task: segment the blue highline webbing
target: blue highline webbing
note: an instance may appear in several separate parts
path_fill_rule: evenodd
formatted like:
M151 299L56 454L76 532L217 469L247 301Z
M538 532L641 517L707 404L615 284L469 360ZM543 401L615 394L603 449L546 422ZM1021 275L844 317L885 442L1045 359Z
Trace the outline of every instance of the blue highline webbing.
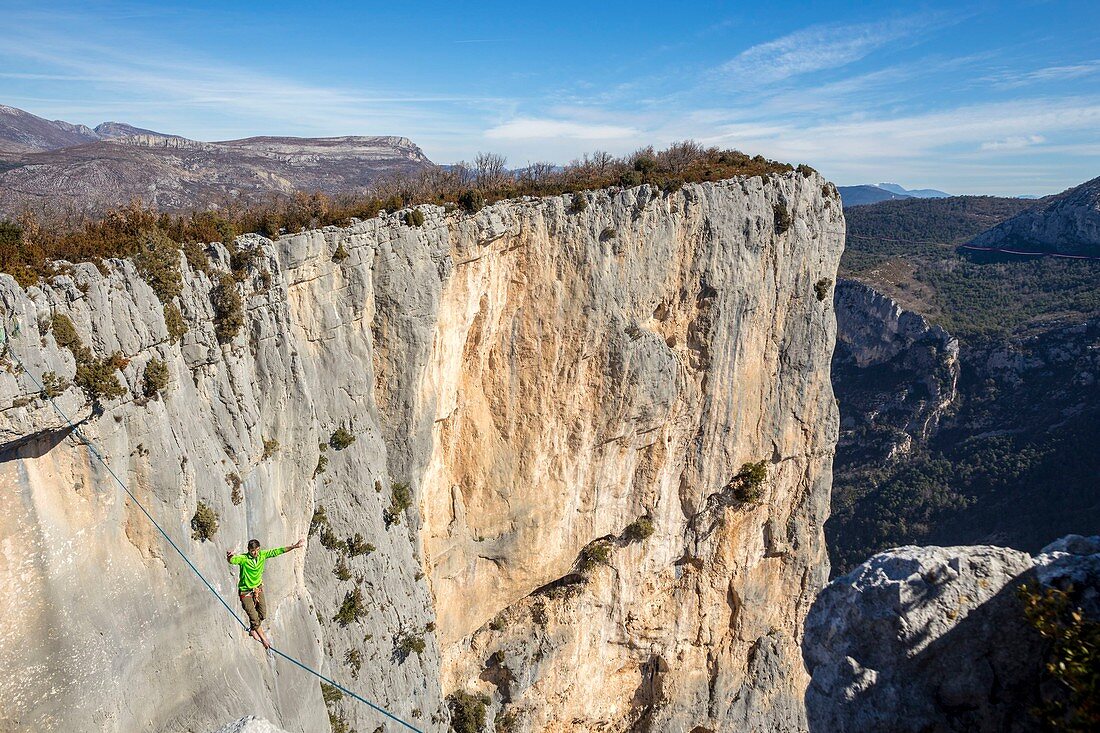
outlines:
M9 343L8 351L22 370L39 389L41 394L48 400L58 414L69 426L73 434L87 447L89 451L106 469L123 490L173 548L243 629L249 628L194 564L184 551L178 546L110 466L96 446L65 413L48 393L41 381L32 374L15 352L4 328L0 327L0 343ZM271 651L337 689L352 698L365 704L377 712L417 733L424 733L421 730L300 661L271 645Z

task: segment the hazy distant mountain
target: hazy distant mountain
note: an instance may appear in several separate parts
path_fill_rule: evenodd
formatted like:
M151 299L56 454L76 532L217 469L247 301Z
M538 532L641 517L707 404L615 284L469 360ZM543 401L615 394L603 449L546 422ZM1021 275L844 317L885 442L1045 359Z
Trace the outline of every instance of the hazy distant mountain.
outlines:
M94 128L94 132L99 136L99 139L114 139L139 135L153 135L167 137L175 137L150 130L136 127L125 123L113 122L105 122L98 125Z
M207 143L147 130L124 123L104 122L94 129L59 121L49 121L18 109L0 106L0 215L13 215L24 209L96 214L136 198L165 210L186 210L220 204L228 199L249 201L273 194L307 190L336 194L360 190L381 176L397 171L404 172L434 165L412 141L398 136L349 136L324 138L262 137Z
M62 121L49 121L16 108L0 105L0 154L42 151L91 142L100 139L95 131L83 125L76 125Z
M973 246L1095 256L1100 256L1100 176L1052 197L972 239L969 244Z
M904 196L919 198L947 198L952 195L935 189L919 189L913 190L904 188L898 184L894 183L878 183L876 187Z
M852 186L837 186L842 199L842 203L844 207L872 204L890 200L913 198L906 194L893 192L870 184Z

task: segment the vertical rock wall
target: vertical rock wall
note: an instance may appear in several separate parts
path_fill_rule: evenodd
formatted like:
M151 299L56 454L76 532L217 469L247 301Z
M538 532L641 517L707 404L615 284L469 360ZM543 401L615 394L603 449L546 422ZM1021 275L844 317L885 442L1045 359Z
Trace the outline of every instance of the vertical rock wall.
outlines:
M815 298L814 282L834 277L844 234L839 199L819 177L793 174L688 186L668 195L650 187L585 193L587 208L570 214L570 196L502 202L470 216L425 206L426 225L410 229L394 214L340 229L238 242L261 253L243 285L247 326L230 345L214 338L209 276L188 270L180 305L191 329L177 345L168 340L160 303L128 262L113 262L106 276L88 264L27 292L0 278L0 306L22 333L10 343L31 372L73 378L74 361L47 330L51 312L66 313L98 356L122 351L128 394L95 415L75 386L57 398L108 455L109 461L234 608L233 580L222 553L255 535L270 547L305 535L318 506L325 515L305 550L272 560L266 574L274 642L428 731L446 728L445 695L457 690L489 694L489 720L518 731L804 729L800 623L828 571L822 538L837 417L828 374L835 327L830 301ZM289 730L325 730L326 712L316 680L262 654L61 424L27 378L11 365L0 379L0 664L16 672L0 682L0 728L20 730L208 730L250 713ZM743 464L761 460L769 472L759 501L743 503L731 481ZM171 382L163 399L140 400L143 369L152 357L168 362ZM188 524L200 499L219 513L214 542L191 540ZM331 713L368 732L381 722L369 709L343 700ZM345 625L333 618L357 587L366 613ZM413 506L387 516L395 484L409 484ZM357 436L344 450L320 447L340 425ZM374 549L347 558L346 540L358 534ZM776 205L793 215L789 230L776 232ZM212 248L215 271L228 268L221 245ZM265 459L264 439L280 445Z

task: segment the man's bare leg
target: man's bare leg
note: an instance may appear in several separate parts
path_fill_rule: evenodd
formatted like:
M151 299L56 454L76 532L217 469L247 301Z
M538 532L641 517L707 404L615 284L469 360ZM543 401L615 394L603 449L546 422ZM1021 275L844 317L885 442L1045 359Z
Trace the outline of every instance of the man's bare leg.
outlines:
M257 627L255 631L258 636L256 638L264 645L265 649L270 649L271 645L269 641L263 631L261 627Z

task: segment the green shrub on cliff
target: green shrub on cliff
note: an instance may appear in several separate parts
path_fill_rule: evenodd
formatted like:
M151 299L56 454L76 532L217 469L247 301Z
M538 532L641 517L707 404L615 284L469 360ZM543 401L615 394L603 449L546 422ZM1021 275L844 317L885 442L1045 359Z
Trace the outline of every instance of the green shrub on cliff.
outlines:
M764 459L753 463L745 463L731 481L729 487L733 490L734 498L741 502L751 504L757 503L762 499L764 484L767 478L767 463Z
M193 539L200 541L206 541L211 539L217 532L219 519L218 514L204 502L200 500L197 504L196 510L191 520L192 534Z
M787 205L781 202L774 205L773 210L773 215L774 229L777 234L783 234L790 228L792 221L790 211Z
M360 589L356 586L345 594L345 597L340 607L332 620L338 623L343 627L346 627L352 623L360 620L367 612L365 600Z
M163 313L167 332L170 343L178 343L189 328L183 317L179 307L170 302L163 305Z
M345 427L341 425L330 435L329 445L336 450L343 450L350 446L355 440L355 436Z
M451 728L456 733L480 733L484 728L486 720L487 708L491 700L484 693L472 694L462 691L456 691L447 696L446 700L451 714Z
M233 276L228 274L223 274L219 280L219 284L212 290L211 299L214 311L214 319L215 333L219 342L224 344L233 340L244 325L244 318L243 301L237 287L237 283Z
M408 483L394 483L391 487L391 501L390 505L383 513L383 517L387 527L400 523L401 517L407 509L412 506L412 493Z
M162 302L166 303L182 292L182 277L180 267L180 246L157 228L140 233L133 257L134 264L142 278L148 283Z
M608 564L610 560L612 547L611 543L606 540L598 540L591 543L582 550L578 559L577 567L579 572L586 574L594 570L599 566Z
M645 540L654 534L655 528L651 519L647 515L639 518L627 526L623 533L623 538L630 542L640 542Z
M143 373L143 395L150 398L158 396L165 390L169 382L169 373L166 362L154 358L151 358L147 364Z

